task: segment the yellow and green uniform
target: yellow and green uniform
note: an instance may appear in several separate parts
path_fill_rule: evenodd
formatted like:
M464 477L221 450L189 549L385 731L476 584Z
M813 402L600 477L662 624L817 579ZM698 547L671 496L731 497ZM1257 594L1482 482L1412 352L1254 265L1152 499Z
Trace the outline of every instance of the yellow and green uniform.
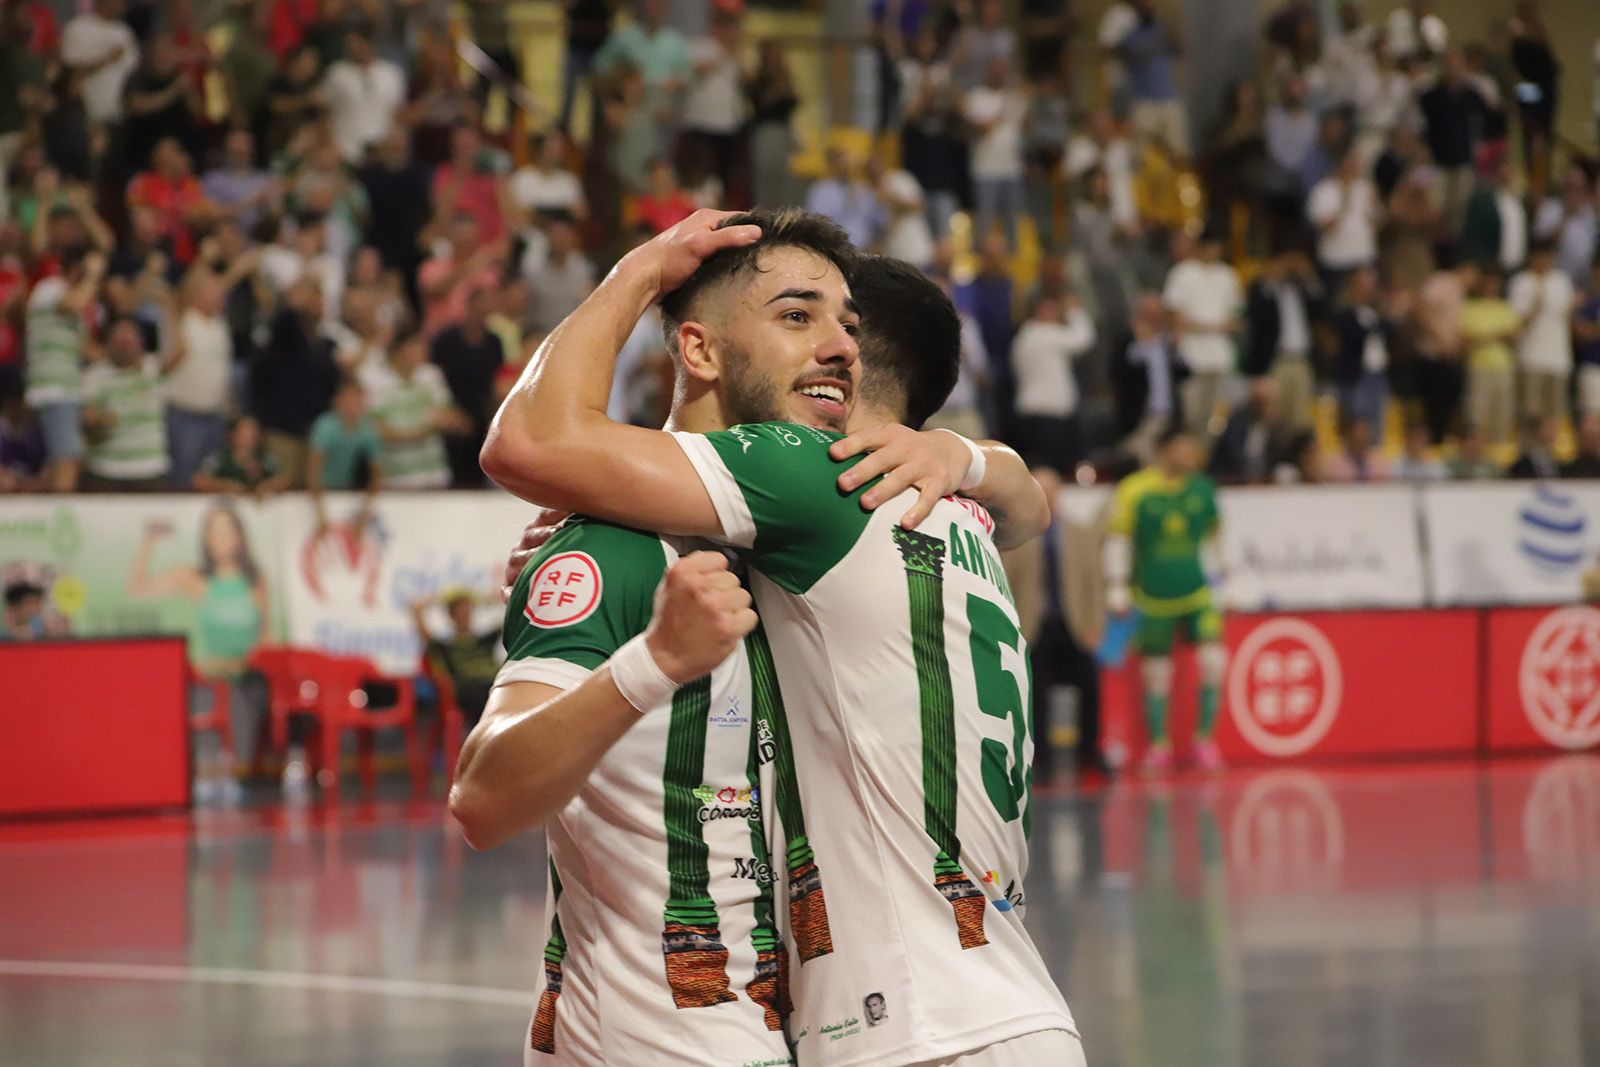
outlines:
M1111 533L1129 538L1132 557L1132 598L1141 615L1136 646L1145 655L1169 655L1180 629L1186 630L1187 639L1196 642L1219 640L1222 627L1201 558L1204 542L1216 534L1219 522L1213 482L1199 474L1185 479L1171 479L1156 468L1146 468L1125 479L1118 487L1111 523Z
M1195 643L1213 643L1221 640L1221 615L1216 609L1202 560L1203 546L1218 530L1219 521L1213 482L1202 475L1174 479L1153 466L1129 476L1118 486L1109 532L1129 540L1131 559L1131 597L1140 614L1135 643L1142 656L1152 659L1169 656L1178 638ZM1166 741L1169 692L1157 692L1147 685L1144 700L1151 741L1158 743ZM1201 681L1199 734L1209 737L1221 696L1216 681Z

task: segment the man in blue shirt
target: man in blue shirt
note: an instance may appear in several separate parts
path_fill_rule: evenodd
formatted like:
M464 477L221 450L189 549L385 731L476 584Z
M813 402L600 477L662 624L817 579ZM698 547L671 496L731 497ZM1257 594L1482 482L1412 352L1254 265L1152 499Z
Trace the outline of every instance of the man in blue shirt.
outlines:
M1153 0L1133 0L1137 21L1116 47L1116 51L1122 61L1131 105L1130 122L1140 135L1162 140L1177 158L1186 159L1189 154L1187 117L1177 90L1172 64L1181 51L1177 38L1157 17Z

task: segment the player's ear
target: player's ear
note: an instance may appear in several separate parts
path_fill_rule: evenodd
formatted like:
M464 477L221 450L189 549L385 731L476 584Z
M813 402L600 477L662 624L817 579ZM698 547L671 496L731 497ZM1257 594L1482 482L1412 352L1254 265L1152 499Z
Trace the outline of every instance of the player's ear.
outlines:
M709 332L704 324L687 320L679 325L677 337L679 353L685 374L692 380L708 384L716 381L720 376L720 362L713 348Z

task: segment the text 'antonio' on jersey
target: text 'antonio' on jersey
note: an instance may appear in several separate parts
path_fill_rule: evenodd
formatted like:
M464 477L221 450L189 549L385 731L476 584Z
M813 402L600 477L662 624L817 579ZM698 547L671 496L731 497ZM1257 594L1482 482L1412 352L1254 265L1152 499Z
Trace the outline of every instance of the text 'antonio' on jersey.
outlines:
M773 885L760 807L749 658L742 649L705 678L680 688L669 705L646 712L604 758L576 798L547 827L552 867L546 913L544 979L524 1048L524 1065L677 1065L699 1067L776 1067L792 1063L781 1025L787 999L785 954L773 912ZM539 682L566 690L578 685L651 621L654 591L679 552L657 536L586 519L570 519L525 567L508 605L505 630L508 658L496 683Z
M793 953L791 1038L802 1067L904 1064L947 1057L1036 1031L1077 1028L1021 922L1032 751L1027 654L986 511L961 498L941 501L916 531L898 525L916 494L909 492L869 514L836 487L842 469L826 452L837 436L798 425L768 423L704 435L676 434L717 507L726 542L748 553L755 597L782 683L775 728L763 731L793 756L776 760L774 851L787 875L779 909Z

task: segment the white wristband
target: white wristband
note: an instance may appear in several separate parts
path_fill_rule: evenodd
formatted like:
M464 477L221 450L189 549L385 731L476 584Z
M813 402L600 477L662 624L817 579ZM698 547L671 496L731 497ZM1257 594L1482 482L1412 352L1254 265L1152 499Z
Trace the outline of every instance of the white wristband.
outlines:
M980 485L986 476L987 458L983 452L973 441L954 431L941 428L937 431L950 434L967 447L971 458L966 474L958 489L963 492L969 491Z
M625 699L641 714L645 713L669 701L679 687L658 666L645 641L644 635L640 634L626 642L609 659L612 680Z

